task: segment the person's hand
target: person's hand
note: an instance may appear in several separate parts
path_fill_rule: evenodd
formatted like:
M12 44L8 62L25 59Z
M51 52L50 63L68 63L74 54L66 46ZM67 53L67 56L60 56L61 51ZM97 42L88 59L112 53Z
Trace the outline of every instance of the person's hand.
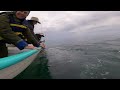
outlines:
M42 41L42 43L40 43L40 46L45 49L45 45Z
M26 49L34 49L35 47L31 44L27 44L29 45L24 48Z

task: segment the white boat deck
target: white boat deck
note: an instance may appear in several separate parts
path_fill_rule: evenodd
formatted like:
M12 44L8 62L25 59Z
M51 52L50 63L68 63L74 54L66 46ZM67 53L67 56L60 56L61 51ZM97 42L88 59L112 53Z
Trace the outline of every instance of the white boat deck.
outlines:
M8 52L9 56L13 55L26 51L30 50L28 49L20 50L16 47L8 47Z

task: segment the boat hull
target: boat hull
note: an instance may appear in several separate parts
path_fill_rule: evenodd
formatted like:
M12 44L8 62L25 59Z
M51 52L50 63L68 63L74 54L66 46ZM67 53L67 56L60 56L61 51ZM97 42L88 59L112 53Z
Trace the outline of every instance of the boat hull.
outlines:
M13 79L15 77L27 68L35 59L38 55L41 50L40 48L38 51L30 56L29 56L26 58L17 63L5 68L1 69L0 72L0 79ZM12 48L14 47L10 48L10 52L11 53L13 54L11 55L15 55L15 51L19 51L17 53L19 52L20 54L20 50L19 50L16 48ZM24 50L26 51L22 51L23 52L30 51L28 50ZM12 51L13 49L13 52L11 52Z

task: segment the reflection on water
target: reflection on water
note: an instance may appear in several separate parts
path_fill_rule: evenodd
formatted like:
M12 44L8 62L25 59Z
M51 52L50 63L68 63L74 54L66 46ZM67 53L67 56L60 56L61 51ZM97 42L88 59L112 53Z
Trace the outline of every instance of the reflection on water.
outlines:
M52 78L49 71L48 66L48 61L45 49L44 51L41 51L39 55L33 63L24 71L16 77L13 79L51 79Z

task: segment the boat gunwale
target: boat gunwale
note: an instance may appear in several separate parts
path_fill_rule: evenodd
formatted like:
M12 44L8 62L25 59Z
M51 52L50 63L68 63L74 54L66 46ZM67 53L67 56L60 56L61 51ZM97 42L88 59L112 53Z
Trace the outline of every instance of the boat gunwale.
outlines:
M39 51L41 50L41 48L37 48L37 49L30 50L23 52L13 55L3 58L0 58L0 70L4 69L18 63L33 55Z

